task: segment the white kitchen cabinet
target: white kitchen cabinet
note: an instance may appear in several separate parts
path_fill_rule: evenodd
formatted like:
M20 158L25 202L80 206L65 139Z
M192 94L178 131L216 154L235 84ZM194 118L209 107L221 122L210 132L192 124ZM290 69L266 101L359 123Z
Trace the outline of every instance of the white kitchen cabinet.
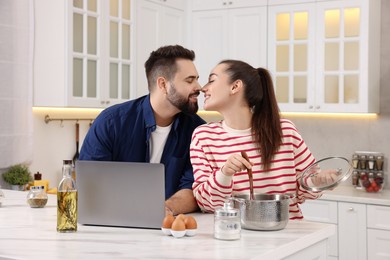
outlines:
M300 206L305 219L306 220L318 222L335 224L337 228L338 222L338 207L337 202L319 200L313 201L315 200L307 200ZM328 239L327 246L327 252L328 256L327 259L338 259L338 232L337 232Z
M367 222L368 230L367 228L368 248L368 260L379 260L390 259L390 207L386 207L373 205L367 205Z
M367 228L366 213L366 205L354 203L338 202L338 215L339 255L339 259L351 259L362 260L367 259L367 237L366 233Z
M174 1L170 0L162 1L156 0L152 1L146 0L137 1L136 24L136 46L137 50L136 57L137 62L136 75L136 84L134 88L135 96L138 97L148 93L148 87L145 73L144 64L151 52L164 45L185 45L185 30L186 26L185 21L185 10L187 1L179 0Z
M267 0L191 0L191 10L193 11L206 10L217 10L231 8L253 7L259 6L263 6L267 4Z
M328 259L370 259L381 260L390 258L390 207L386 206L372 205L361 203L356 203L322 200L307 200L301 205L301 209L306 220L327 223L333 223L337 224L337 230L336 239L333 237L328 240Z
M285 112L379 112L379 86L380 0L351 0L317 1L290 1L278 0L269 2L268 21L268 67L273 75L275 84L275 90L280 109Z
M133 79L134 70L133 43L133 28L132 0L90 1L77 0L73 1L51 0L34 1L35 21L34 71L34 106L79 107L104 107L127 100L131 98L130 86Z
M211 70L221 61L225 59L237 59L245 61L255 67L265 67L267 58L266 45L267 18L267 8L264 4L265 1L257 1L257 6L241 8L226 7L222 5L214 10L192 11L192 31L190 43L192 44L192 48L196 54L196 58L195 62L200 78L199 82L202 86L206 84ZM199 107L203 106L202 97L200 96ZM207 5L213 1L202 1ZM236 3L242 1L232 1Z

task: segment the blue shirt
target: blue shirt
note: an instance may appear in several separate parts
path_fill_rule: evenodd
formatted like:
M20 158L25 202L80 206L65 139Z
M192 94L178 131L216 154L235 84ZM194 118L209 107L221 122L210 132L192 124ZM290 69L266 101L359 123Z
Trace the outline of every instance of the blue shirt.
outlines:
M80 160L116 161L135 162L149 162L150 151L149 150L149 140L151 136L151 132L156 129L156 122L150 102L150 96L148 95L110 107L100 113L87 133L80 152ZM193 177L193 172L189 156L189 149L193 130L198 126L206 122L195 114L192 115L183 113L179 113L175 117L162 154L161 163L165 165L165 192L166 200L180 189L192 189Z

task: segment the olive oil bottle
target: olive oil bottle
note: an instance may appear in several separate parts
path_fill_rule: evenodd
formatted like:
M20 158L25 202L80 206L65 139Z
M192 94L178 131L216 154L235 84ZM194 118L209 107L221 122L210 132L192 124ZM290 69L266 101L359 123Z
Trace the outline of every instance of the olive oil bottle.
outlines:
M72 176L72 160L63 160L63 175L62 179L59 184L57 191L57 232L77 232L77 212L78 214L77 205L77 191L76 184Z

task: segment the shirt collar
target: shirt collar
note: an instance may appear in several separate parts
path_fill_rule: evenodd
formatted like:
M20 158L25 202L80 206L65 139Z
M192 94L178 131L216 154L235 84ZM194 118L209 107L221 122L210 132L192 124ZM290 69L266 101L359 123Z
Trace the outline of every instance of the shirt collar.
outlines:
M145 122L145 127L147 128L151 128L149 127L155 128L156 124L156 123L153 111L151 106L150 99L150 94L148 94L144 100L143 105L142 103L143 115Z

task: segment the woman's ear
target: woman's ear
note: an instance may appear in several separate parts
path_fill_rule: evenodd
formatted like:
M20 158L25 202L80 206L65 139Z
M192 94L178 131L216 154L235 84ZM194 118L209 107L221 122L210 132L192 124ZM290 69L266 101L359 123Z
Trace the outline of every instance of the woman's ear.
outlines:
M243 84L241 80L236 80L231 86L231 94L233 95L241 91L243 87Z

